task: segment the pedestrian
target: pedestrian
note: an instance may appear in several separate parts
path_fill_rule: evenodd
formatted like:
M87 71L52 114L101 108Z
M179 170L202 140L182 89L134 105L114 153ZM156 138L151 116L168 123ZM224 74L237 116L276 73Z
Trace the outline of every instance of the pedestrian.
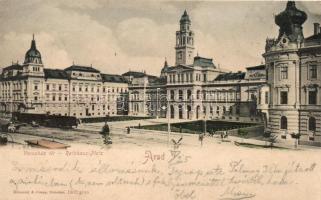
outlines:
M102 129L101 134L103 136L105 144L108 144L109 134L110 136L110 129L108 124L106 123L108 122L106 122Z
M127 134L130 134L130 127L127 127Z
M139 122L138 128L141 129L141 124Z
M202 133L200 133L199 136L199 140L201 143L201 147L203 144L204 134Z

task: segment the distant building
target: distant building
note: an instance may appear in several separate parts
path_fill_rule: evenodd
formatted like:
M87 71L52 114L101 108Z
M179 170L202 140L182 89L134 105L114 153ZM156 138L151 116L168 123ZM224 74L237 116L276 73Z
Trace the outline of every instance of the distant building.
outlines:
M166 97L166 91L165 87L166 81L164 78L160 78L155 76L148 75L143 72L138 72L130 71L123 74L122 76L127 80L129 84L128 89L129 87L128 98L129 98L128 113L129 115L138 116L150 116L158 118L159 117L166 117L167 104Z
M127 110L126 103L122 103L120 98L125 97L128 91L128 86L127 82L122 76L118 75L103 74L98 70L92 67L72 65L63 70L57 69L45 68L40 53L36 47L36 41L33 39L31 43L31 47L26 53L24 62L21 66L19 63L14 63L10 66L3 68L0 78L0 112L7 113L17 112L30 113L37 113L54 115L75 116L80 118L89 117L100 117L108 115L124 114L124 110Z
M306 21L307 17L306 13L296 8L295 2L289 1L287 4L286 9L275 17L275 23L280 27L277 39L267 39L266 44L266 50L263 55L265 59L268 76L267 80L269 93L269 97L266 121L267 125L266 129L280 136L284 139L291 139L291 134L301 134L300 141L317 141L321 142L321 97L320 93L321 83L321 41L320 24L314 23L314 35L307 37L303 36L302 24Z

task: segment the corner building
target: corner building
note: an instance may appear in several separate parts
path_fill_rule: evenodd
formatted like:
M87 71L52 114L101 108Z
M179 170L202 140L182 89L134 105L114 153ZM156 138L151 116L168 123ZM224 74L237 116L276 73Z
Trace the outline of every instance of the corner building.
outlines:
M279 36L275 39L267 39L266 43L265 52L262 56L265 58L267 73L267 82L270 95L267 116L267 125L266 130L276 134L283 139L290 140L292 139L290 134L301 134L300 141L317 141L321 142L321 97L320 93L321 83L321 41L320 24L314 23L314 34L305 38L303 34L303 30L302 26L307 19L306 13L296 8L295 2L289 1L286 6L286 9L275 17L275 22L279 27Z

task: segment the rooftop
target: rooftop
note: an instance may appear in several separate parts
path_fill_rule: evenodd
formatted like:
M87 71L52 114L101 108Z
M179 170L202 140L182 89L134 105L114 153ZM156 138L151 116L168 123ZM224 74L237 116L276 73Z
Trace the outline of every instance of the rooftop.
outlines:
M230 72L230 73L219 74L214 80L215 81L221 81L236 80L243 80L245 76L246 73L244 72L238 72L234 73Z
M264 70L265 69L265 65L259 65L257 66L248 67L245 69L250 70Z
M198 56L194 57L194 60L193 65L196 66L207 67L211 67L216 68L213 62L213 59L206 58Z
M65 71L78 71L89 72L100 73L100 71L92 67L86 66L73 65L65 69Z
M121 75L124 76L133 76L135 78L140 78L145 76L147 75L143 72L131 71L129 71Z
M3 68L3 70L22 70L22 65L21 65L17 63L13 63L13 64L7 67Z
M44 68L45 79L51 78L56 79L68 79L68 75L67 74L64 70L58 69L54 69Z
M124 77L120 75L108 74L101 74L101 75L103 82L110 82L123 83L127 83L127 82Z

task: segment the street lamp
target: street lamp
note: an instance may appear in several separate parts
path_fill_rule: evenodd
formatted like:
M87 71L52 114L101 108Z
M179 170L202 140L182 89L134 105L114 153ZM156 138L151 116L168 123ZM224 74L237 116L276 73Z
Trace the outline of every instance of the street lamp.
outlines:
M170 112L169 101L167 97L167 106L165 106L165 105L161 107L164 111L165 110L167 109L167 113L168 125L167 132L168 130L167 141L167 145L169 145L170 135L171 130L170 127Z
M207 110L205 110L205 111L204 115L205 113L204 118L204 135L206 135L207 121L206 122L207 118Z
M156 93L156 116L157 120L159 116L158 115L159 111L158 108L159 110L158 106L159 107L158 103L159 105L158 101L159 103L158 98L158 93L160 92L157 92L161 89L159 88L157 88Z

